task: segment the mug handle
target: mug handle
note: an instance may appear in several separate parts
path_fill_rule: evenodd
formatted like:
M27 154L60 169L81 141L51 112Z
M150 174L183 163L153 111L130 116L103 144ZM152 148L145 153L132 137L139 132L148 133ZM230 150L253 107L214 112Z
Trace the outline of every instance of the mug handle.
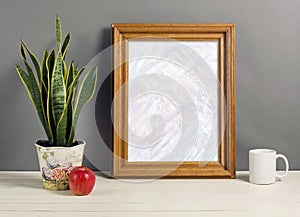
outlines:
M276 176L277 178L281 178L285 176L286 176L286 175L288 172L289 168L289 164L287 159L284 155L280 154L277 154L276 157L276 161L278 158L282 158L284 161L286 166L285 173L281 175L276 172Z

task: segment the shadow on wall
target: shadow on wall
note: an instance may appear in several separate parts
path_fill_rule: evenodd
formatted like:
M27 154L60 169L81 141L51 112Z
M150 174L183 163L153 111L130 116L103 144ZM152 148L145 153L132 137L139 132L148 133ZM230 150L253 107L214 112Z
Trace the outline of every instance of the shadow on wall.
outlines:
M98 88L98 93L96 93L95 110L95 119L98 131L102 139L100 143L100 147L96 150L101 152L98 153L108 153L108 150L112 150L111 147L111 128L112 124L111 119L111 98L112 86L111 84L112 74L111 74L113 68L111 67L112 61L111 55L102 55L99 63L98 80L98 84L102 85ZM85 156L83 164L90 168L94 170L99 170L110 171L110 156L103 156L102 154L100 165L93 165ZM111 28L104 28L100 33L100 39L99 48L100 52L104 50L111 45ZM108 71L110 74L105 78Z

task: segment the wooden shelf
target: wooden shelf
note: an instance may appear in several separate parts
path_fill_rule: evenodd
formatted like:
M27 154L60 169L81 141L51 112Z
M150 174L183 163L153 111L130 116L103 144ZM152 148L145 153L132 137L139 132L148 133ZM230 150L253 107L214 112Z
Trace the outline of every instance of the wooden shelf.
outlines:
M52 217L55 216L93 216L97 217L101 216L132 217L143 216L141 217L168 216L177 217L203 216L207 217L216 216L228 217L259 216L287 216L291 217L300 215L300 172L294 171L288 174L282 181L278 181L272 185L253 185L248 182L248 172L237 172L237 179L165 179L145 182L141 183L137 183L104 178L97 175L96 187L93 192L88 196L73 196L70 191L56 192L42 189L41 177L39 172L0 172L0 216L8 217L13 216L33 217L38 216Z

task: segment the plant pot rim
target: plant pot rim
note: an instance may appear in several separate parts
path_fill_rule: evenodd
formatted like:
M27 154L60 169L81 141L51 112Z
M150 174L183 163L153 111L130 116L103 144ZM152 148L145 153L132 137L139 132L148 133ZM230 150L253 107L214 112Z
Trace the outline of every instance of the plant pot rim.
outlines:
M85 140L76 140L75 142L79 143L78 144L70 146L44 146L40 143L44 143L50 141L48 140L38 140L35 144L36 147L47 148L55 148L59 149L70 148L80 146L85 146L86 144Z

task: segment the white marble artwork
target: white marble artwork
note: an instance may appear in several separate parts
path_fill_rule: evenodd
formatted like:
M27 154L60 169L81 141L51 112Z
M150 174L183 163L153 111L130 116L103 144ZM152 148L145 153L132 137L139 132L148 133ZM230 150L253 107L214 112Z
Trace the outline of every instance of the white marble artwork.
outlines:
M214 41L188 41L184 42L174 41L129 41L128 114L128 161L135 162L172 161L180 162L187 161L217 161L218 143L218 126L217 121L218 117L218 96L217 94L218 82L217 76L218 72L218 42Z

